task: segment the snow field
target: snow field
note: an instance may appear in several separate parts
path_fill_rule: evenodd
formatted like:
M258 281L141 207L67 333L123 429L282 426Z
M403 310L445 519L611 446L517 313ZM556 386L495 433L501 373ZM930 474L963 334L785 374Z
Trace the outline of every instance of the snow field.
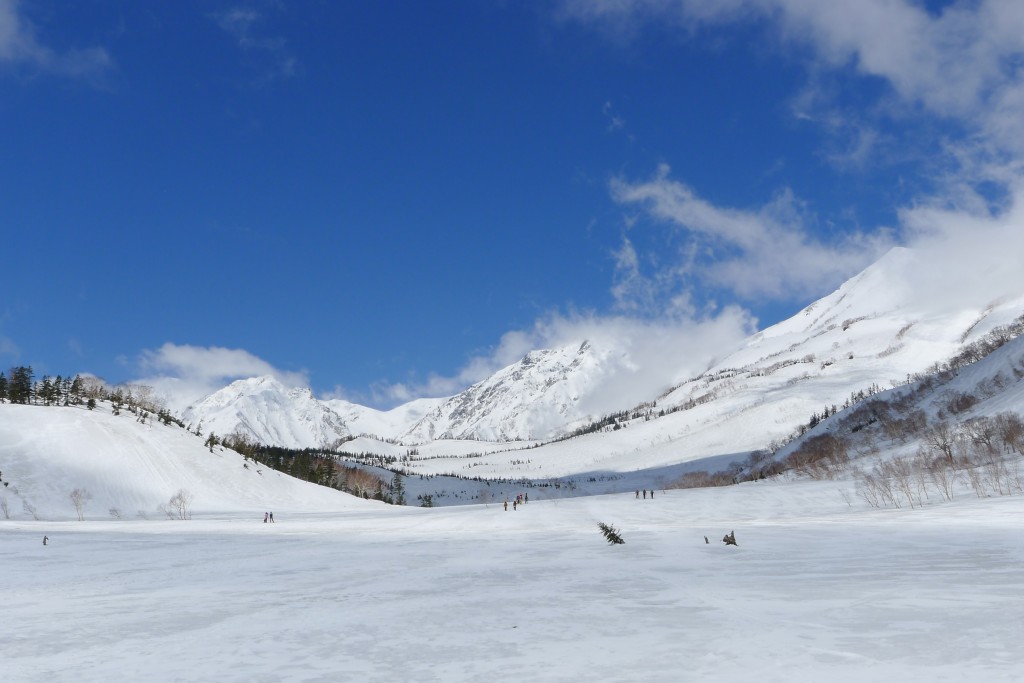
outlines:
M835 483L760 483L720 489L658 492L655 500L635 500L633 493L530 503L514 512L497 505L426 509L383 507L279 516L274 526L247 514L179 521L61 522L11 521L0 524L5 596L0 642L5 680L298 681L469 681L520 678L543 681L892 681L1018 681L1024 648L1024 534L1020 526L1024 498L965 499L920 510L872 510L842 501ZM627 543L609 547L596 527L599 520L617 526ZM725 547L720 537L734 528L740 547Z

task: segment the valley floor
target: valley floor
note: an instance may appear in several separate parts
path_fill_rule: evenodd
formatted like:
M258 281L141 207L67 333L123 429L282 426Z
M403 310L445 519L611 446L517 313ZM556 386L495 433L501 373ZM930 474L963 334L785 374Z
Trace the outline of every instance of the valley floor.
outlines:
M580 681L1012 681L1024 676L1024 497L960 500L919 510L875 510L843 499L835 483L777 482L716 489L658 492L655 500L636 500L633 494L532 502L513 512L496 504L433 509L385 507L300 515L278 510L275 525L262 523L262 510L244 515L176 521L33 522L0 521L3 602L0 606L0 677L7 681ZM598 521L616 526L627 543L610 547L597 529ZM733 529L740 546L726 548L720 538Z

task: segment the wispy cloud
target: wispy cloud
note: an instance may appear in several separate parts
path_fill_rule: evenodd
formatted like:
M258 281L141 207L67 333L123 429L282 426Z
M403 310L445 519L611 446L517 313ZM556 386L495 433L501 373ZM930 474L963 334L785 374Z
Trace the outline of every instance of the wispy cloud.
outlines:
M0 333L0 357L18 357L19 351L17 346L14 341Z
M263 72L257 81L258 85L266 85L274 81L291 78L298 74L298 61L289 49L287 42L283 37L269 35L261 28L267 21L263 13L250 7L239 6L211 15L216 24L235 40L240 49L250 54L260 55L267 61L263 66Z
M1002 0L950 4L939 12L932 12L922 3L905 0L861 0L855 3L782 0L564 0L558 5L557 16L563 20L580 22L631 36L646 24L676 26L683 34L726 24L760 22L780 41L811 48L808 72L851 70L862 76L879 78L889 85L895 98L906 106L904 116L916 116L921 108L933 115L959 121L991 143L1024 154L1024 118L1020 114L1024 99L1024 4ZM797 115L812 116L805 109Z
M614 179L611 184L612 197L621 204L640 207L650 219L673 230L684 231L689 238L685 251L665 261L647 279L660 289L672 293L672 286L684 287L686 279L730 292L747 301L788 300L822 293L872 262L893 244L892 235L884 229L870 234L855 231L842 234L828 244L809 230L803 209L791 192L783 191L767 205L751 210L718 207L698 196L692 188L670 176L670 169L663 165L652 178L640 181ZM652 289L639 287L636 282L640 277L637 258L619 259L618 268L632 284L631 289L647 296Z
M99 86L115 64L107 50L103 47L75 48L60 51L44 44L38 39L33 24L20 13L19 1L15 0L0 0L0 65L26 70L30 72L46 73L91 82Z
M607 100L602 107L602 112L608 121L607 132L612 132L623 129L626 124L625 120L617 113L615 111L611 102Z

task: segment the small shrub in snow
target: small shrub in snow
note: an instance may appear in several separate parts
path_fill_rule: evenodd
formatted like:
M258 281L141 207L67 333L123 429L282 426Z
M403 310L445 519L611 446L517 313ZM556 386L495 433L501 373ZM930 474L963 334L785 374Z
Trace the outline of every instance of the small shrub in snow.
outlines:
M597 524L605 538L610 544L625 544L618 530L614 526L608 525L602 522Z

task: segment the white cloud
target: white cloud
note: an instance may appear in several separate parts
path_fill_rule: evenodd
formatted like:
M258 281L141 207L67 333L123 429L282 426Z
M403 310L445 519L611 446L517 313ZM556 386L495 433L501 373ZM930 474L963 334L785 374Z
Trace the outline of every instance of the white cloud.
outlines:
M1019 298L1022 290L1024 256L1024 181L1013 182L1006 204L992 211L985 202L969 202L969 207L933 202L906 209L901 212L901 219L910 245L919 255L919 261L926 266L907 276L919 290L930 292L937 305L954 305L960 301L977 304L979 294L989 297L989 303L1008 297Z
M53 49L40 42L31 23L19 14L18 0L0 0L0 63L10 66L27 68L72 78L96 82L108 73L113 66L113 61L106 49L99 47L72 49L62 52Z
M283 371L245 350L173 344L169 342L154 350L143 350L138 359L138 370L145 377L133 381L142 384L150 385L167 399L169 409L180 411L191 403L204 397L237 379L260 376L273 376L288 387L308 387L308 373Z
M637 182L615 179L611 186L612 198L625 206L639 206L655 221L688 234L697 243L688 243L688 251L662 266L651 278L683 287L688 277L724 290L750 301L799 298L824 293L870 263L892 246L891 234L883 229L869 235L858 231L843 234L828 244L811 234L798 201L788 191L780 193L772 202L754 211L718 207L701 198L688 186L671 178L669 168L663 165L652 179ZM616 291L618 298L630 294L648 297L652 287L641 287L638 260L630 248L620 256L618 263L623 283L630 286Z
M784 42L812 48L814 59L810 70L853 68L859 75L884 79L913 116L915 107L922 107L933 114L962 122L996 144L1024 153L1024 117L1019 116L1024 99L1024 71L1020 67L1024 52L1024 4L1015 0L988 0L954 3L938 13L930 12L922 3L905 0L860 0L856 2L825 2L813 0L563 0L556 15L565 20L578 21L627 36L634 35L642 25L672 25L687 34L712 25L760 22Z

